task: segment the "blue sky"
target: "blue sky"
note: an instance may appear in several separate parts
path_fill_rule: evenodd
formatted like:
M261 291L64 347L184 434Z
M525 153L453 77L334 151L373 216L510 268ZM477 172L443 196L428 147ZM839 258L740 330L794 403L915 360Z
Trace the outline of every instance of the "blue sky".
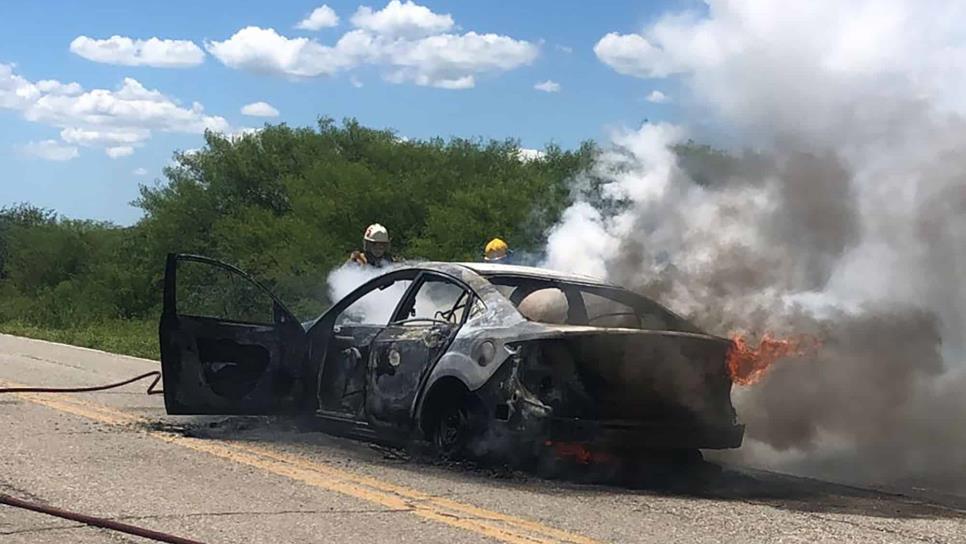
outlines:
M637 126L643 119L675 121L675 103L652 103L646 97L656 89L674 97L673 80L626 77L597 57L593 48L607 33L636 33L665 11L696 7L684 1L591 3L582 1L474 2L422 1L401 6L415 14L415 21L379 17L387 2L327 0L326 4L340 18L337 26L307 30L294 27L322 3L310 1L241 2L117 2L105 0L82 4L72 2L4 3L0 25L0 206L25 201L53 209L69 217L105 219L121 224L132 224L141 214L128 203L136 197L139 183L154 183L174 151L201 147L200 124L235 131L269 122L311 126L320 114L339 119L352 116L369 126L393 128L406 137L471 136L519 138L523 147L540 148L551 141L570 148L587 139L604 140L611 127ZM331 47L347 32L394 33L391 38L409 40L405 60L384 60L401 50L396 46L369 44L370 59L378 46L382 60L346 61L319 54L286 64L284 51L251 52L251 47L273 47L261 42L242 43L237 31L256 26L263 35L271 28L286 42L303 37ZM133 40L164 39L194 42L197 50L190 66L127 65L115 58L88 60L93 54L113 55L102 41L116 35ZM167 112L146 121L135 110L107 120L82 116L74 99L95 89L147 96L158 90L166 108L177 108L186 121L170 124ZM425 37L441 34L465 38L466 33L494 34L500 50L468 49L469 60L459 65L442 65L411 47ZM5 99L3 65L7 66L6 87L32 88L32 101L47 93L69 97L53 105ZM242 115L242 106L261 101L271 104L280 114L270 118ZM82 89L51 91L45 80L78 84ZM550 80L560 85L557 92L537 91L533 85ZM375 15L365 23L352 17L364 5ZM86 49L70 45L83 35L93 44ZM136 86L123 90L125 78L136 80ZM440 28L425 30L420 20ZM211 42L224 43L224 49L211 48Z

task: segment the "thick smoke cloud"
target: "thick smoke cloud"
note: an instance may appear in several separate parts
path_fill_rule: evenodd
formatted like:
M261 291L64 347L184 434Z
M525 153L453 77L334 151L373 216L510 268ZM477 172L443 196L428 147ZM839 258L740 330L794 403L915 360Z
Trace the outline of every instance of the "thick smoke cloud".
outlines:
M759 385L736 389L735 402L748 428L744 461L817 475L889 483L925 482L966 492L966 174L966 91L966 34L955 23L965 10L961 3L884 1L786 3L744 0L710 1L706 13L669 14L637 35L608 34L594 49L600 59L622 73L642 77L675 77L687 91L680 100L697 121L686 126L655 124L617 133L592 170L574 184L577 201L549 233L546 266L603 276L658 298L714 333L737 331L816 334L824 345L815 357L780 361ZM728 142L726 154L684 143L705 137ZM574 244L579 236L594 243Z

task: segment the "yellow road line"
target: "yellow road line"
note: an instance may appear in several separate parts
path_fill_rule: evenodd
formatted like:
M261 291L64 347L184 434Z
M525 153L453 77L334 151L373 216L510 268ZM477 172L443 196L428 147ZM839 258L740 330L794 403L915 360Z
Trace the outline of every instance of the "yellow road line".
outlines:
M43 405L56 410L110 425L121 425L137 423L143 419L139 417L109 408L103 405L80 401L62 395L35 393L17 393L16 396L34 403ZM19 387L19 385L8 382L0 382L5 387Z
M166 442L276 474L319 488L339 493L396 510L406 510L419 517L472 532L499 541L514 544L599 544L596 540L541 524L537 522L486 509L341 469L324 462L237 441L192 438L169 432L156 430L145 430L146 434ZM21 393L17 397L60 411L109 425L126 425L147 422L145 418L124 412L108 406L72 397L57 395ZM5 386L17 386L6 382Z

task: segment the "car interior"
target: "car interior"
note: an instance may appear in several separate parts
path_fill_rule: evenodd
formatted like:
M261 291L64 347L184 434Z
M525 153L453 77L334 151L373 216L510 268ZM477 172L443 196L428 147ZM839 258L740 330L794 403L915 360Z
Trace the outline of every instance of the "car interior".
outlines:
M518 310L528 320L542 323L653 330L674 330L694 332L696 328L655 302L620 288L587 285L578 283L508 275L486 277Z

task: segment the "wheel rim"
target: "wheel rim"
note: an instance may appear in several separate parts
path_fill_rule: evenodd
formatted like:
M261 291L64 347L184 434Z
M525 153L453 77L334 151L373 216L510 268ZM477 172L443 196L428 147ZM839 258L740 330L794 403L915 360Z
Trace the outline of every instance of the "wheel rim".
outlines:
M452 453L456 451L461 447L465 432L466 420L465 410L461 407L452 409L443 414L439 421L436 434L436 445L442 453Z

